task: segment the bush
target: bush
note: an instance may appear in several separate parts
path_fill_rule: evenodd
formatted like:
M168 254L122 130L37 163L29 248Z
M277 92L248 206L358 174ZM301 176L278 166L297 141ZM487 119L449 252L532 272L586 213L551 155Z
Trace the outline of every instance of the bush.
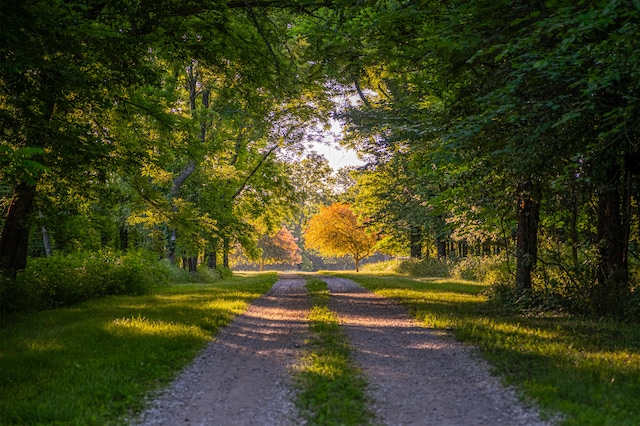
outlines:
M161 259L160 263L162 267L165 271L167 275L167 278L170 283L181 283L196 282L195 276L185 269L177 266L170 263L168 259Z
M426 258L419 260L415 259L393 260L371 264L364 265L362 269L365 272L391 272L416 277L448 277L450 266L447 261L443 261L433 258Z
M226 279L231 278L233 274L231 269L227 267L218 266L216 270L219 272L220 276L222 279Z
M397 268L399 264L399 260L389 260L385 261L373 263L369 263L362 265L361 270L363 272L397 272Z
M507 284L513 280L512 274L510 273L507 261L503 256L485 256L483 257L473 256L462 259L455 263L451 270L451 275L456 278L477 281L485 282L489 284Z
M229 268L219 267L212 269L203 264L198 265L196 273L194 274L183 268L173 265L168 260L164 259L161 262L166 272L169 282L174 283L211 283L232 277L232 272Z
M93 252L82 252L66 255L56 255L50 258L31 258L26 270L18 274L16 281L7 281L3 287L1 309L6 312L32 310L41 310L73 305L80 302L109 295L122 295L127 294L136 295L149 293L152 289L168 283L166 270L151 252L133 250L126 253L119 253L107 251Z
M420 260L410 259L405 260L399 263L397 270L398 273L408 275L414 277L446 277L450 276L450 264L448 261L444 261L434 258L425 258Z

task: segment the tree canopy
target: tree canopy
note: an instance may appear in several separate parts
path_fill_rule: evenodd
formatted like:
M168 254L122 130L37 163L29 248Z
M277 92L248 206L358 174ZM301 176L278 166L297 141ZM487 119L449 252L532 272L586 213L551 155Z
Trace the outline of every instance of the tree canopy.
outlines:
M295 238L284 225L275 235L265 235L258 241L258 247L261 251L260 264L261 271L265 265L270 264L285 264L293 266L299 264L302 260L301 254Z
M337 203L330 206L321 208L320 212L311 218L304 233L305 239L305 246L316 250L320 253L327 256L338 256L349 255L354 261L356 271L359 271L359 262L370 254L377 240L377 235L370 232L364 225L360 223L348 204Z
M229 252L236 245L256 257L259 239L287 225L303 247L320 243L315 233L302 234L303 224L324 206L339 205L368 220L367 225L385 238L385 250L398 255L463 257L471 250L478 254L499 253L515 265L512 284L519 294L550 288L578 312L614 315L638 293L634 272L637 267L640 143L636 123L639 114L640 9L635 1L423 1L372 0L363 2L287 1L116 2L41 0L3 4L0 8L0 146L0 272L10 281L27 266L27 257L79 250L143 247L175 262L203 263L227 265ZM313 140L312 129L328 129L330 117L344 124L343 144L358 150L367 165L334 175L320 156L302 154Z

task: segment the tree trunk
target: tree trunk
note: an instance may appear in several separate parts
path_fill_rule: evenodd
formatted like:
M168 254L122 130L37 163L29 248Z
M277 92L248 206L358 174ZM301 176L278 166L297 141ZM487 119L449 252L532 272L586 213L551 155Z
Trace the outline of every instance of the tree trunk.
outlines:
M223 265L225 268L229 268L229 241L228 237L224 237L223 242Z
M356 257L354 257L355 267L355 271L358 272L359 272L359 259Z
M438 239L437 242L437 255L438 259L445 259L447 255L446 245L446 241Z
M422 237L420 227L416 226L412 226L410 233L410 254L411 258L418 259L422 259Z
M198 257L196 256L191 256L188 258L188 262L189 272L193 274L197 273L197 269Z
M27 253L30 227L29 216L31 212L36 193L36 186L20 183L15 187L0 239L0 271L6 278L15 279L17 272L26 268L27 260Z
M177 235L177 231L174 227L171 231L171 233L170 238L168 243L167 258L169 260L170 264L174 265L176 264L175 257L176 247Z
M52 256L52 248L50 238L46 227L42 225L41 229L45 254L46 257L49 258Z
M197 63L193 60L187 69L188 78L187 83L187 88L189 92L190 106L190 111L193 116L196 112L197 106L196 101L197 97L202 93L202 103L205 108L209 107L209 90L198 91L198 74L196 70ZM170 202L173 204L173 200L176 198L184 184L195 171L197 167L196 162L191 158L185 166L173 180L170 195ZM167 255L169 261L173 264L175 260L175 253L177 232L175 227L172 232ZM206 133L208 124L205 118L200 123L200 131L199 138L203 144L206 139ZM177 207L173 205L173 212L177 214Z
M217 251L215 247L211 249L207 255L207 266L211 269L216 269L217 267Z
M629 283L628 259L629 223L626 209L629 205L629 193L620 191L621 171L618 167L612 167L608 173L608 184L599 192L598 203L597 237L598 247L598 261L596 275L596 280L592 296L592 304L596 313L603 315L620 313L620 308L627 298L630 292Z
M128 236L129 236L128 228L124 225L121 225L119 229L120 250L124 252L126 252L128 248L129 242Z
M516 267L516 290L521 291L531 290L532 284L531 274L535 269L537 261L537 237L540 208L540 191L533 187L532 182L528 182L520 188L517 210L516 256L517 260Z

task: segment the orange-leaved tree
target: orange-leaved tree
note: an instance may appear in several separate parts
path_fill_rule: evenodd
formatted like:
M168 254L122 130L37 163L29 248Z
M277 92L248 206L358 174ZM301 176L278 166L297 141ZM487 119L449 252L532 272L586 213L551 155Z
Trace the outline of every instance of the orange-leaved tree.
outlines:
M321 208L320 212L311 218L304 233L306 248L317 250L323 256L337 256L350 255L355 263L356 272L359 272L359 262L370 254L377 240L377 236L367 231L365 227L360 223L348 204L337 203L330 206Z
M296 242L296 240L289 230L284 226L273 236L265 235L260 239L258 246L262 251L262 255L260 261L260 270L263 270L265 264L274 264L278 263L294 265L302 262L301 251Z

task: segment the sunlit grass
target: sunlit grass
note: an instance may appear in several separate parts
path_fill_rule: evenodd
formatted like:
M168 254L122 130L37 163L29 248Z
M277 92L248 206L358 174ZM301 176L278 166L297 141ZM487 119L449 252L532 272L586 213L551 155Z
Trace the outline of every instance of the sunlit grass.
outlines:
M213 284L176 285L161 289L156 294L133 297L111 297L86 303L70 308L13 317L0 332L0 424L61 424L98 425L123 423L126 415L141 409L144 395L167 382L182 368L212 339L218 328L229 323L233 317L244 310L252 300L264 293L276 280L276 274L261 274L234 278Z
M365 392L366 382L359 369L353 365L348 341L342 330L336 315L328 309L329 294L326 283L316 278L310 278L306 285L313 303L308 319L312 336L307 343L307 350L296 378L300 390L296 402L310 425L356 425L369 424L373 417L367 408L367 398Z
M488 288L484 284L450 279L422 280L397 276L367 276L360 274L341 274L384 296L396 299L408 307L410 313L427 327L452 329L458 339L479 345L485 356L505 378L507 382L514 384L525 394L533 399L550 414L562 413L562 424L571 425L640 425L640 325L616 322L609 320L595 320L565 317L530 317L518 315L507 315L490 309L482 292Z

